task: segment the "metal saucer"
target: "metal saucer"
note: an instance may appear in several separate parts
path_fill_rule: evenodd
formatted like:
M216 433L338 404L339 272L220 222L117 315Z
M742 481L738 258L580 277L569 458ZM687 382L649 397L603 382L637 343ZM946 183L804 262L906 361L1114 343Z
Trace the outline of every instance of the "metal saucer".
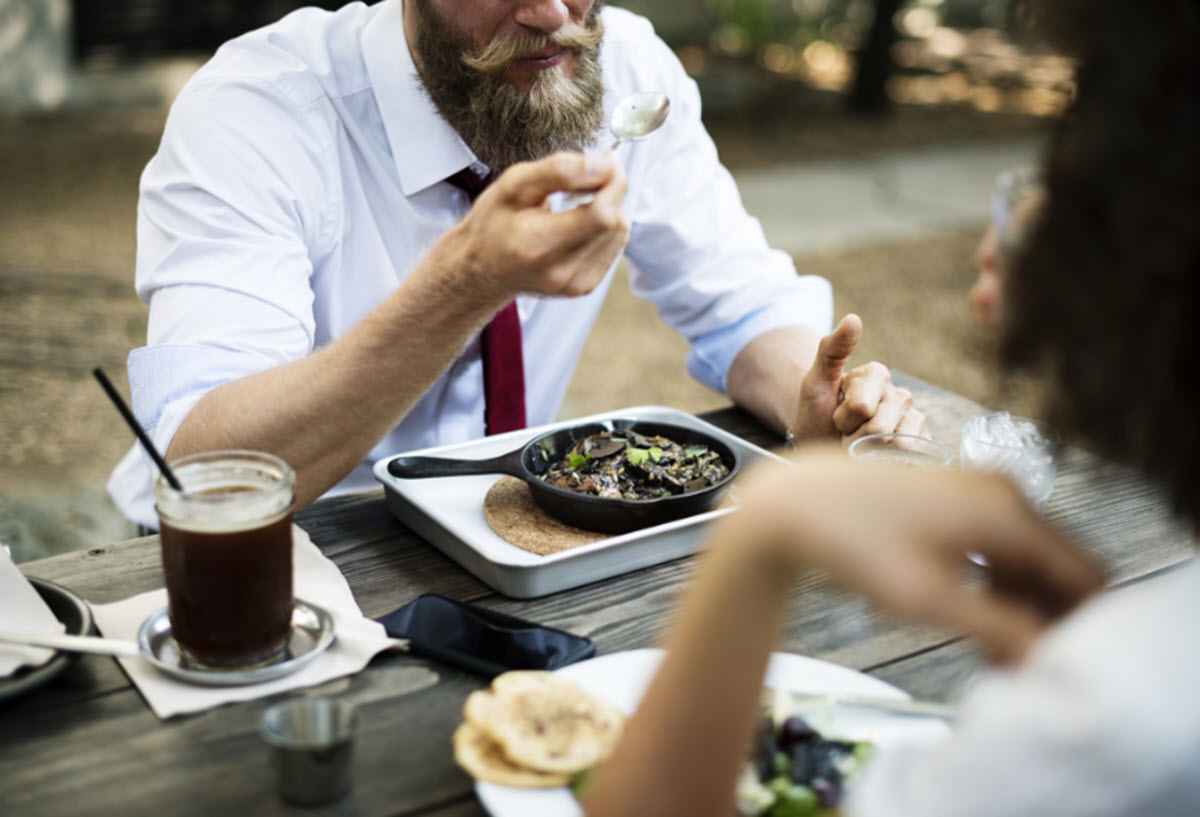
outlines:
M292 618L292 631L286 651L280 660L274 663L247 669L216 669L196 667L185 662L173 637L167 609L163 608L150 616L139 629L138 645L144 659L162 673L192 684L207 686L240 686L265 682L291 674L307 666L330 646L335 638L333 617L327 610L296 598Z

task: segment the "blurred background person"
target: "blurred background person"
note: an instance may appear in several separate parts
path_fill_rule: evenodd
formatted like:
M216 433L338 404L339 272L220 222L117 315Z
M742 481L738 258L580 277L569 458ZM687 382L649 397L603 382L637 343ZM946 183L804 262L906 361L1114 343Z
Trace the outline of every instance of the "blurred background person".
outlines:
M976 251L976 259L979 275L968 296L973 316L978 323L989 330L998 329L1003 318L1002 307L1003 281L1006 271L1019 251L1040 204L1042 194L1036 171L1027 169L1005 171L998 177L992 199L992 219Z

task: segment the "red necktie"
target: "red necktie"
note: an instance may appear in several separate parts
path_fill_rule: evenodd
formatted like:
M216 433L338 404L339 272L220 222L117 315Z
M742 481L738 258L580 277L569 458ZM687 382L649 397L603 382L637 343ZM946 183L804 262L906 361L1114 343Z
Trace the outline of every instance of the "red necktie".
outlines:
M526 427L525 390L523 363L522 334L516 302L512 301L500 310L483 330L481 340L485 402L485 427L488 436ZM492 180L491 175L481 176L468 167L449 177L446 181L466 192L472 203Z

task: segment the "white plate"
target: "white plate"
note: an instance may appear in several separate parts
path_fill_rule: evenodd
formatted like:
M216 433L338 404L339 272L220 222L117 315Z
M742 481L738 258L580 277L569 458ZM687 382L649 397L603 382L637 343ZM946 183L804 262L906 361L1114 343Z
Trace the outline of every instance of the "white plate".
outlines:
M630 714L634 711L662 657L661 649L644 649L611 654L563 668L558 673L574 680L588 691ZM769 664L765 684L772 688L797 692L834 693L908 699L906 693L878 679L831 663L786 653L774 653ZM906 717L855 709L837 707L830 710L828 722L821 724L822 730L840 738L871 741L879 746L894 745L901 742L928 742L942 739L950 733L945 723L930 719ZM568 789L533 790L512 788L478 781L475 792L492 817L582 817L582 810Z

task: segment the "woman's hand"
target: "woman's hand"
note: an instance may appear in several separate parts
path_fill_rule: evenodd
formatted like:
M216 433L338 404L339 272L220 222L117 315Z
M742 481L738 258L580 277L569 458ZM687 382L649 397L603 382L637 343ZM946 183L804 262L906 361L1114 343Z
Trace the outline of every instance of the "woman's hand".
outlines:
M823 570L840 586L864 596L883 611L924 625L950 629L975 637L994 660L1004 663L1017 661L1045 628L1103 586L1103 575L1093 561L1038 517L1012 483L998 476L854 463L839 451L811 448L797 452L794 465L774 467L755 473L738 490L742 510L726 524L744 529L716 540L753 537L789 566ZM967 582L970 552L987 558L986 581L981 585Z

